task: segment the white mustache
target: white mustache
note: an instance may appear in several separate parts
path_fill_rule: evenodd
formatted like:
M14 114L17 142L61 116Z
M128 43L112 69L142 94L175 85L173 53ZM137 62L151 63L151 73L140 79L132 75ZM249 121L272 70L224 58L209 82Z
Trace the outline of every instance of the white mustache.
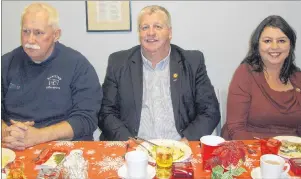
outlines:
M25 43L25 48L29 48L38 50L39 48L40 50L40 46L35 44L33 45L27 43L26 45Z

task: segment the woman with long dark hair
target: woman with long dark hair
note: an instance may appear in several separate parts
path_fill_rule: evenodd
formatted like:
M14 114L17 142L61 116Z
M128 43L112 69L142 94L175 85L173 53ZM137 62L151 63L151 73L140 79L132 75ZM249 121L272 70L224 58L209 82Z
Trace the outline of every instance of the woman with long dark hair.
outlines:
M280 16L273 15L266 18L260 23L251 36L249 52L235 72L229 88L227 107L227 119L222 131L222 136L228 140L247 139L251 139L254 137L271 137L281 135L286 135L301 136L301 74L300 70L295 64L295 57L294 53L296 41L296 35L294 31L286 21Z

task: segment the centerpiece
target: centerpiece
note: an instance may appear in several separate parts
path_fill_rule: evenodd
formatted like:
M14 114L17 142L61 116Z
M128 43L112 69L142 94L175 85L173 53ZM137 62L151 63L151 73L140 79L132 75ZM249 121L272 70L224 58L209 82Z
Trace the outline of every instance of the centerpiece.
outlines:
M212 170L212 179L232 179L234 175L235 176L239 176L240 175L244 172L246 172L245 168L242 167L243 162L244 163L247 152L250 153L254 153L255 151L251 149L247 146L241 141L227 141L222 143L220 143L218 148L214 150L212 154L213 156L214 157L210 158L206 164L206 168L211 168Z

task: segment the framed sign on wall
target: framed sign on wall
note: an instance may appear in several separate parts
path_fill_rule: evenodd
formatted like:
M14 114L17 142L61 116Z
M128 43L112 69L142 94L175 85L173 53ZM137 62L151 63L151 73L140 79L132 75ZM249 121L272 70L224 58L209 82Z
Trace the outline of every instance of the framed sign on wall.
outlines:
M88 32L111 31L131 31L131 5L130 1L86 1L86 24L87 30Z

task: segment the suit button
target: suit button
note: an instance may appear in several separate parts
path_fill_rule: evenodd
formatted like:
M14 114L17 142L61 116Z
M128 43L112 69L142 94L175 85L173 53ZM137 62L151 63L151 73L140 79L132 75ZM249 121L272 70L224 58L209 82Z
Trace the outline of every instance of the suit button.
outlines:
M134 132L137 133L138 132L137 129L134 129Z

